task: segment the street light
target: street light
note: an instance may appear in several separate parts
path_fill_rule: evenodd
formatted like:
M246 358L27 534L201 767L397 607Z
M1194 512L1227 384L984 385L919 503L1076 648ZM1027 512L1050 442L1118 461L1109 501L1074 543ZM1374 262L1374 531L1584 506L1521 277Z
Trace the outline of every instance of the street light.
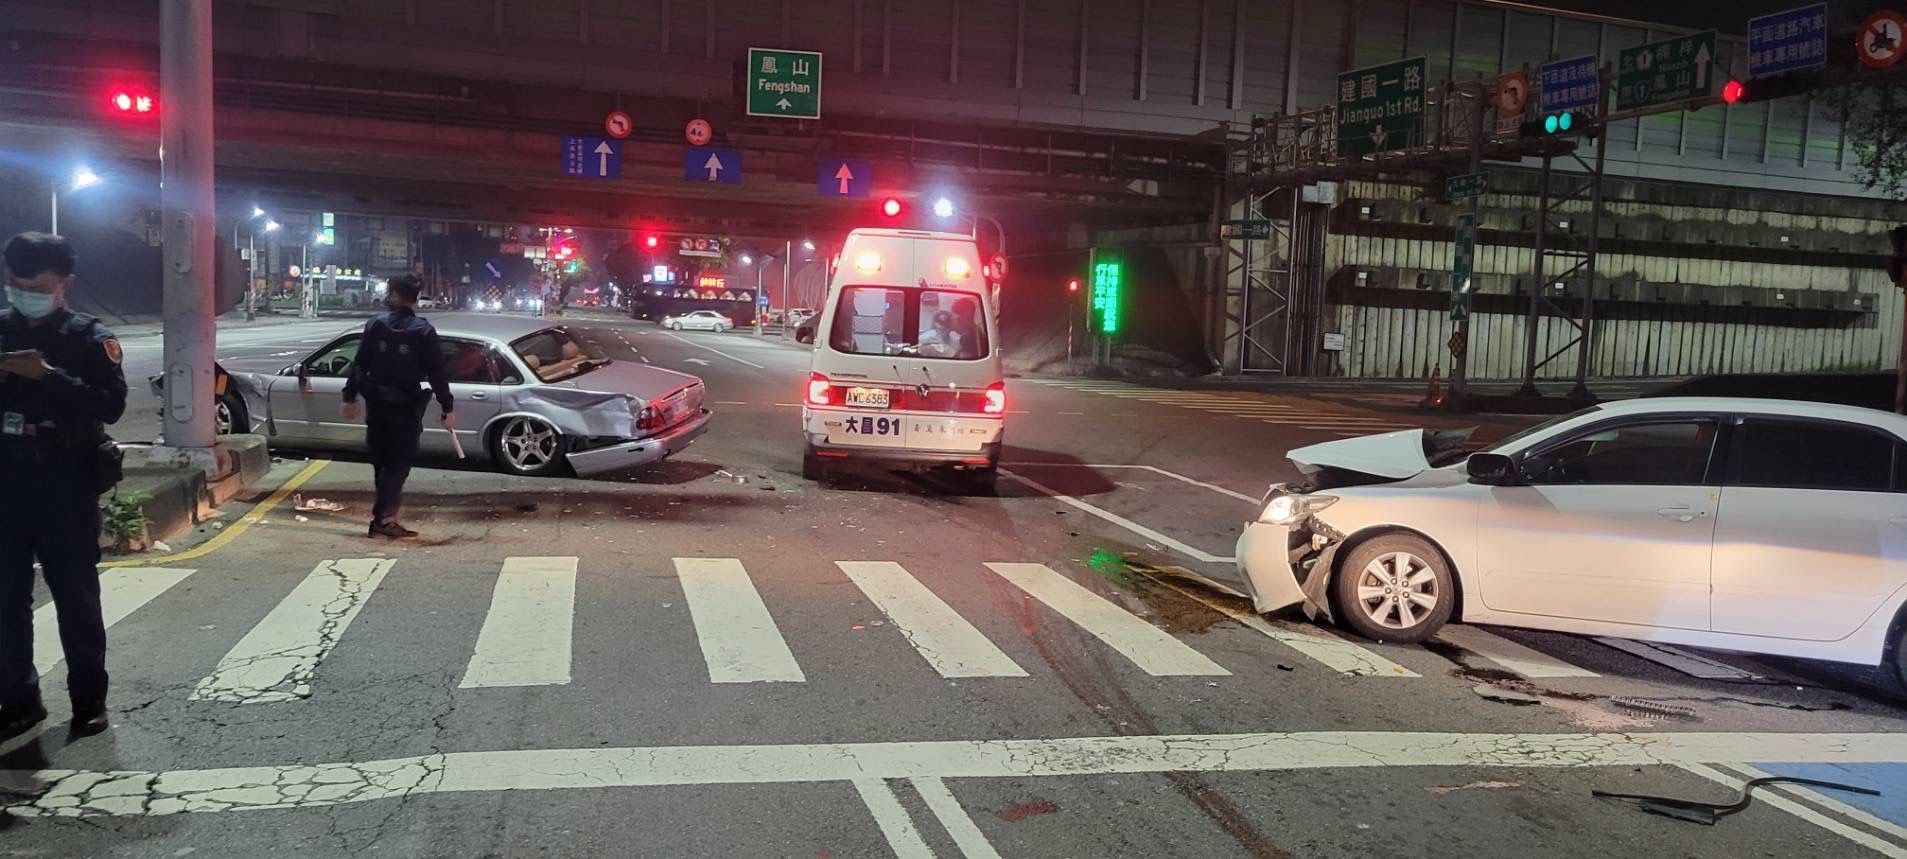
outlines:
M941 197L934 202L933 207L934 216L944 219L953 217L955 213L955 207L953 202L949 198Z
M260 207L254 205L250 216L255 219L262 217L267 213Z
M805 251L815 251L816 247L812 240L804 239L802 246Z
M56 185L52 188L50 196L50 233L59 234L59 198L62 193L68 193L96 185L102 181L101 177L89 168L82 166L75 170L68 185L64 187Z
M753 265L753 259L751 255L745 253L740 256L740 262L744 265Z
M282 225L278 222L274 220L268 220L264 227L264 231L269 233L277 231Z

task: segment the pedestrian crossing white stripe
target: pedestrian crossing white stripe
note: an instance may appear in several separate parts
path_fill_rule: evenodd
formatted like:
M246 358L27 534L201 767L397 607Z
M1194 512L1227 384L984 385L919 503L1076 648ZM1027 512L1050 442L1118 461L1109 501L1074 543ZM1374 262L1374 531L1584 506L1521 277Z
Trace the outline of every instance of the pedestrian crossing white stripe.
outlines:
M1585 678L1598 677L1596 673L1565 662L1478 627L1453 623L1443 627L1435 637L1479 656L1507 670L1527 678Z
M1258 615L1234 610L1194 590L1186 588L1164 578L1151 577L1155 581L1264 635L1346 676L1362 676L1416 678L1420 675L1366 648L1313 626L1298 627L1281 622L1275 624ZM1177 568L1166 568L1182 575L1188 573Z
M459 685L464 688L559 685L571 682L571 656L577 570L579 559L575 557L510 557L505 560L471 659Z
M315 671L396 561L371 558L322 561L222 658L211 674L201 680L190 698L241 703L269 703L310 698Z
M929 809L942 825L966 859L1002 859L972 819L947 788L939 777L915 777L911 782Z
M1765 680L1761 675L1684 650L1662 644L1609 637L1597 637L1597 642L1699 679L1740 680Z
M674 558L674 564L713 683L802 682L806 679L740 560L730 558Z
M1022 563L986 563L988 568L1128 658L1148 674L1178 676L1225 676L1230 672L1177 639L1042 564Z
M898 859L935 859L933 851L925 842L910 817L886 782L881 779L855 779L853 785Z
M109 628L195 572L191 569L157 568L118 568L103 570L99 575L102 615L105 627ZM58 632L56 606L50 602L35 611L33 617L33 652L36 671L44 675L63 661L63 649Z
M929 664L944 677L1028 676L1026 671L898 563L889 562L836 561L837 565L893 623Z

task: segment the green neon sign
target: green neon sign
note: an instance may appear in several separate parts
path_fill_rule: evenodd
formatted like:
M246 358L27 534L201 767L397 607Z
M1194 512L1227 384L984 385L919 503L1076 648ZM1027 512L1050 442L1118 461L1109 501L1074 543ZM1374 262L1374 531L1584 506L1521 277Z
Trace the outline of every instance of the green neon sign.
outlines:
M1122 313L1123 262L1117 259L1094 261L1092 272L1091 308L1099 331L1104 334L1113 334L1119 331Z

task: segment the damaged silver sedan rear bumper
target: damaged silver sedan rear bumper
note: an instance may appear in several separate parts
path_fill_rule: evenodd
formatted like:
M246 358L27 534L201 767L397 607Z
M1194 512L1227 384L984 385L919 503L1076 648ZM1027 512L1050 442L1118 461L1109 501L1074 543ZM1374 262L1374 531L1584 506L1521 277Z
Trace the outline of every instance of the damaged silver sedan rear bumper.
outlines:
M580 477L588 477L652 464L678 452L705 433L712 413L704 408L695 416L657 435L607 446L569 452L567 459L574 472Z

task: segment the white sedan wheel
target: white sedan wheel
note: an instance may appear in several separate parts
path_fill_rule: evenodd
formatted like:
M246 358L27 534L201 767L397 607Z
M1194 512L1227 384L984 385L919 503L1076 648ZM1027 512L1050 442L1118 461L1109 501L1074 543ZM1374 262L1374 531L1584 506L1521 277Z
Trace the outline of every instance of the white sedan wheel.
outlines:
M1385 627L1399 630L1412 628L1434 611L1440 598L1436 575L1422 559L1406 552L1392 552L1373 559L1357 574L1357 608L1375 623Z
M1341 622L1363 636L1384 642L1416 643L1430 638L1452 617L1456 599L1456 580L1441 552L1425 538L1415 534L1399 532L1376 536L1355 546L1342 560L1331 583L1336 610Z

